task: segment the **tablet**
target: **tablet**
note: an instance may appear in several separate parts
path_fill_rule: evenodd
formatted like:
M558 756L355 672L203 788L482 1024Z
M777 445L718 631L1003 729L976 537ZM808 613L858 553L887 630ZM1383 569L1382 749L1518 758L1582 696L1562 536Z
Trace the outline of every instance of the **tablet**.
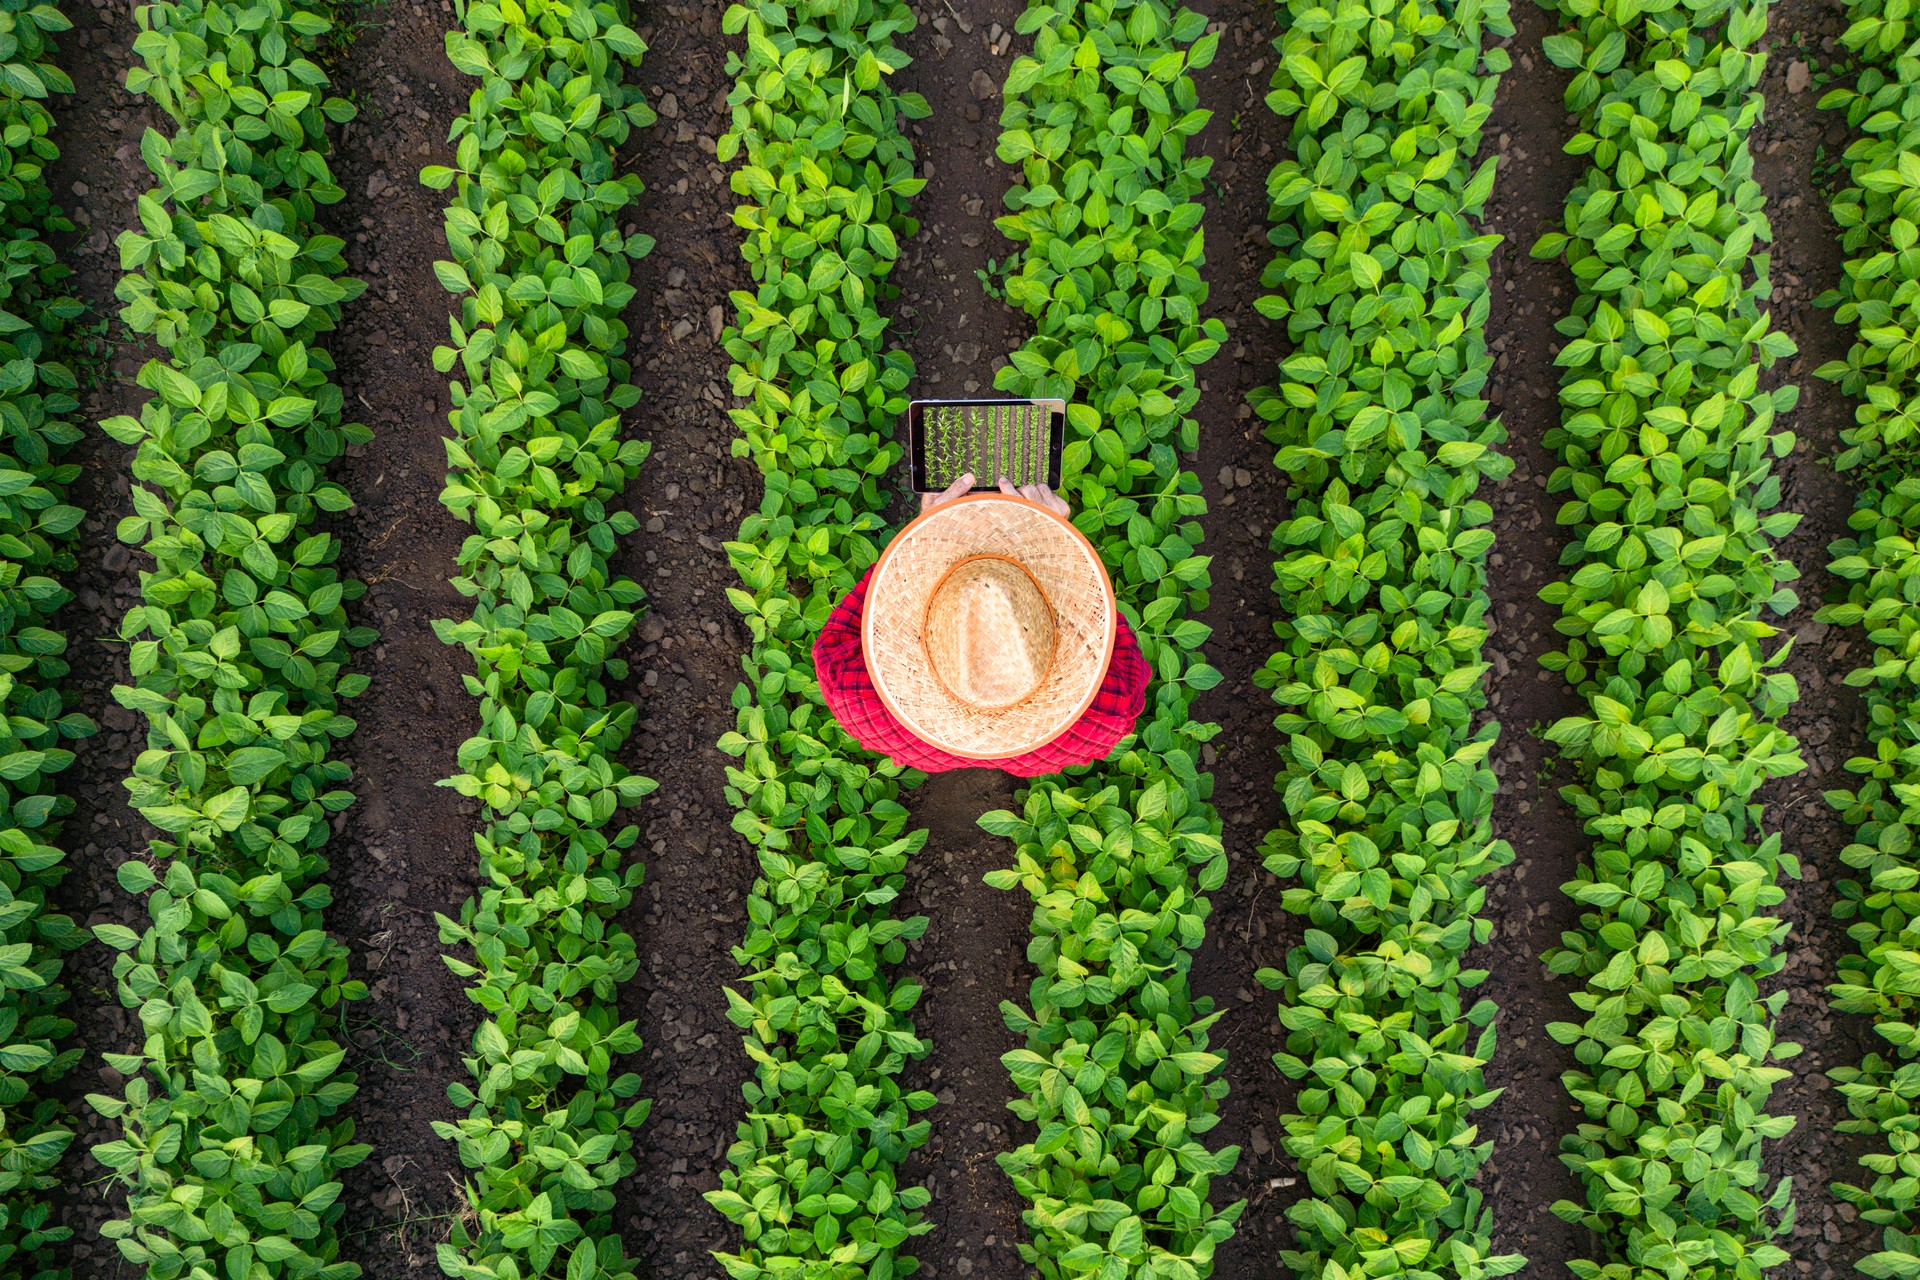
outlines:
M1061 485L1066 415L1064 399L971 399L967 400L913 400L908 407L909 450L912 485L917 492L940 492L969 470L975 475L974 490L995 490L1002 475L1018 486L1044 484L1056 489Z

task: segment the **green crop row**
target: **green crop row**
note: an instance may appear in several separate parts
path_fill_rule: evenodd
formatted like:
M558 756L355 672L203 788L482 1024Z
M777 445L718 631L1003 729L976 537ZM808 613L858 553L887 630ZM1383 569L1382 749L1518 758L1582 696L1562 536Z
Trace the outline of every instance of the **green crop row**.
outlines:
M1488 263L1499 237L1476 233L1496 165L1474 161L1508 55L1484 40L1514 33L1506 0L1411 4L1389 12L1364 0L1288 0L1269 106L1292 121L1292 153L1269 176L1276 255L1264 278L1263 314L1286 321L1292 348L1277 388L1253 396L1295 505L1273 534L1281 646L1254 681L1273 692L1285 749L1277 783L1291 821L1267 836L1265 866L1287 883L1281 905L1305 920L1305 941L1259 981L1281 992L1282 1073L1302 1084L1282 1144L1304 1173L1309 1191L1288 1209L1298 1235L1284 1262L1302 1276L1489 1277L1518 1271L1524 1258L1490 1255L1491 1216L1474 1181L1493 1144L1480 1141L1475 1114L1498 1096L1482 1075L1494 1047L1493 1002L1468 995L1487 974L1464 966L1467 949L1490 936L1480 878L1513 860L1511 847L1491 836L1496 723L1474 723L1485 702L1486 560L1494 540L1480 486L1509 474L1502 425L1486 418Z
M1769 230L1747 140L1758 117L1766 0L1714 0L1650 11L1630 0L1570 1L1562 8L1573 29L1545 41L1550 60L1575 72L1565 100L1581 126L1567 148L1592 166L1566 201L1564 231L1543 237L1534 254L1567 259L1578 294L1560 325L1563 423L1545 441L1562 456L1548 489L1568 496L1557 519L1571 530L1566 577L1542 594L1560 608L1565 650L1549 657L1589 705L1547 729L1580 778L1563 792L1594 841L1592 860L1565 889L1581 907L1579 923L1547 957L1553 971L1577 978L1581 1021L1549 1025L1579 1063L1562 1078L1583 1120L1563 1141L1563 1158L1585 1185L1586 1203L1557 1203L1556 1213L1596 1233L1597 1257L1572 1264L1581 1277L1679 1275L1751 1279L1789 1257L1773 1240L1792 1225L1791 1180L1766 1185L1760 1148L1794 1123L1765 1109L1798 1046L1775 1041L1775 1019L1787 991L1761 996L1758 984L1781 970L1786 923L1773 914L1799 864L1764 827L1758 788L1802 768L1795 742L1777 723L1797 692L1766 614L1794 607L1793 568L1772 550L1798 517L1777 511L1781 484L1770 468L1795 442L1773 419L1795 403L1795 389L1759 390L1759 375L1794 347L1767 319Z
M987 814L981 826L1016 843L1017 867L987 877L998 888L1024 887L1035 902L1028 956L1039 968L1026 1009L1005 1003L1006 1021L1027 1043L1003 1059L1022 1097L1010 1107L1035 1135L999 1160L1028 1204L1022 1256L1044 1277L1203 1277L1244 1206L1213 1207L1210 1180L1234 1167L1239 1149L1209 1150L1202 1139L1218 1122L1222 1057L1207 1050L1212 1002L1193 996L1187 974L1227 864L1200 748L1218 729L1190 719L1192 699L1221 678L1197 652L1210 630L1193 616L1208 600L1209 560L1196 552L1205 505L1197 477L1180 462L1198 446L1196 367L1217 353L1225 327L1200 315L1206 296L1200 193L1211 163L1187 150L1207 120L1191 74L1210 65L1218 42L1199 13L1156 0L1033 0L1015 27L1035 43L1008 71L998 156L1021 171L997 226L1016 244L1004 296L1036 322L1036 331L999 373L995 386L1014 395L1067 398L1071 409L1062 483L1076 523L1101 554L1155 677L1137 730L1106 762L1037 781L1021 795L1021 811Z
M122 320L165 352L142 367L137 382L152 395L138 415L101 424L134 451L132 505L118 535L153 557L140 576L142 600L121 623L132 679L114 697L148 719L147 743L126 783L132 804L159 834L117 873L128 894L144 895L145 931L101 924L122 1003L138 1011L144 1043L105 1059L126 1078L123 1095L89 1099L124 1135L93 1150L127 1189L127 1215L102 1228L127 1260L154 1276L355 1277L358 1266L337 1261L340 1173L368 1153L338 1113L356 1091L336 1040L343 1003L365 993L348 975L347 949L324 931L332 818L351 803L348 766L328 753L355 725L340 707L368 683L345 664L375 633L350 624L346 608L365 588L335 571L339 542L314 524L352 502L325 470L369 431L346 420L330 357L317 343L363 286L343 277L342 241L318 230L317 208L342 198L326 164L326 124L354 116L311 57L332 35L331 7L276 0L185 1L142 6L128 85L175 122L172 138L149 129L140 147L156 186L139 200L140 229L120 236Z
M1866 628L1872 657L1847 675L1846 684L1865 689L1873 750L1846 766L1861 779L1853 789L1827 793L1858 831L1841 858L1859 879L1841 880L1838 909L1860 951L1840 958L1832 1005L1841 1011L1871 1015L1887 1053L1869 1053L1861 1063L1829 1069L1853 1117L1839 1128L1877 1138L1860 1163L1874 1176L1867 1186L1838 1185L1834 1190L1883 1231L1881 1250L1858 1261L1859 1270L1874 1277L1920 1277L1920 985L1920 861L1912 842L1920 817L1920 569L1920 387L1916 280L1920 271L1920 65L1907 12L1878 0L1856 0L1843 42L1861 64L1855 85L1828 93L1821 106L1845 108L1848 125L1863 134L1845 152L1852 182L1830 205L1848 256L1841 285L1818 300L1858 333L1848 354L1817 371L1861 401L1836 465L1861 483L1849 537L1833 544L1832 572L1848 584L1844 598L1819 612L1823 622Z
M464 1063L473 1078L447 1090L463 1119L433 1125L469 1170L469 1208L438 1252L442 1272L466 1280L630 1280L636 1271L613 1224L614 1186L635 1169L632 1131L648 1114L638 1075L620 1068L642 1043L618 1007L618 986L639 969L634 940L615 922L642 880L643 866L627 857L641 831L615 817L655 788L617 762L637 709L608 685L629 674L615 651L632 635L643 590L608 567L618 539L638 528L632 513L611 509L649 449L622 436L621 412L637 404L621 313L634 299L630 264L651 250L650 237L622 235L616 221L643 189L637 176L620 173L615 151L655 118L638 87L622 81L646 50L615 0L456 0L457 27L445 36L448 61L480 82L450 130L457 163L423 171L428 187L455 190L444 220L452 260L435 263L437 278L460 303L434 367L452 376L444 505L473 530L462 542L454 586L474 603L470 618L435 622L442 641L463 647L476 665L466 687L480 702L478 731L459 748L459 773L442 783L480 803L479 890L455 919L439 916L441 942L461 948L445 959L482 1012Z
M765 479L765 496L726 550L744 585L728 592L753 636L734 701L738 727L721 739L736 830L754 846L760 873L748 897L748 933L735 953L747 992L726 991L755 1073L744 1088L747 1109L711 1203L743 1230L743 1249L719 1257L735 1280L806 1275L811 1280L887 1280L919 1269L902 1247L924 1231L925 1188L898 1185L897 1166L926 1139L932 1095L899 1088L904 1063L929 1051L909 1020L921 985L889 974L928 922L892 917L908 857L925 843L925 830L909 830L898 790L914 776L861 750L824 710L810 649L831 610L875 561L886 530L887 474L901 454L891 437L913 369L905 353L886 349L888 282L903 240L918 230L905 205L923 187L898 120L929 114L920 96L895 92L887 79L909 62L893 41L915 25L905 0L760 0L728 7L723 27L745 45L729 54L731 126L720 142L720 161L740 160L731 177L753 290L734 292L735 322L724 335L737 407L734 455L752 457Z
M63 955L86 937L70 918L47 909L47 893L64 874L64 853L55 843L73 800L56 792L53 779L75 759L67 744L95 731L89 718L68 710L66 638L55 626L55 613L72 595L58 579L76 566L66 541L82 517L63 497L78 468L59 457L81 434L69 419L77 407L75 374L60 361L66 328L82 313L79 302L62 291L68 270L58 263L44 236L73 230L54 204L42 168L56 157L47 95L73 91L71 81L52 63L54 34L70 26L57 7L46 4L14 11L0 67L0 709L6 713L0 743L0 1022L0 1270L24 1280L64 1278L53 1249L72 1233L51 1219L52 1170L73 1139L62 1109L44 1090L73 1064L81 1050L61 1044L74 1026L64 1014Z

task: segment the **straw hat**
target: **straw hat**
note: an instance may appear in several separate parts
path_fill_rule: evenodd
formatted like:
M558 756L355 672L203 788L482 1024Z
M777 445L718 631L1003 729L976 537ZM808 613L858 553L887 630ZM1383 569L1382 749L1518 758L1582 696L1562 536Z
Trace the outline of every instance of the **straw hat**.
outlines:
M1069 521L1022 497L980 492L945 503L911 521L886 548L870 579L862 621L863 655L878 695L904 728L951 756L985 761L1015 756L1043 746L1067 730L1090 706L1106 674L1116 639L1117 613L1111 582L1094 548Z

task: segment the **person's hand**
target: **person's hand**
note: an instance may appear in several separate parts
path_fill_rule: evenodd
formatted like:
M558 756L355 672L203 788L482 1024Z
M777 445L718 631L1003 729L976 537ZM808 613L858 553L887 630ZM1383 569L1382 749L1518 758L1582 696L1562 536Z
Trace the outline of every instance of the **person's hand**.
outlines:
M960 475L945 491L938 493L923 493L921 510L923 514L962 496L971 490L975 482L973 473L967 472Z
M1029 485L1016 488L1009 479L1002 477L998 482L999 490L1005 494L1024 497L1064 519L1071 519L1071 513L1067 503L1044 484Z

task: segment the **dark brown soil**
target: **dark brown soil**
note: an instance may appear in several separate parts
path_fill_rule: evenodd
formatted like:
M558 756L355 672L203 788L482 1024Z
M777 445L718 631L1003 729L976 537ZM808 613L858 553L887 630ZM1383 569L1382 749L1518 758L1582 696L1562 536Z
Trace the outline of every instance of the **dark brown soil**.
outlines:
M418 168L447 160L446 128L472 86L441 55L451 10L442 0L389 0L367 10L336 79L362 106L333 160L348 199L327 214L371 287L333 342L345 391L377 438L342 470L359 506L340 526L348 569L371 584L359 615L384 633L358 664L373 680L347 748L360 797L334 845L337 929L373 990L351 1021L363 1090L354 1111L377 1155L348 1179L344 1247L375 1278L438 1275L432 1252L460 1201L458 1160L432 1132L471 1032L473 1009L441 960L434 913L455 911L472 888L471 811L438 781L473 722L462 657L432 636L431 622L464 606L447 582L464 529L439 507L447 390L430 362L449 308L430 266L441 255L440 195L417 186ZM637 1136L639 1168L622 1191L619 1226L652 1280L721 1274L707 1252L736 1244L732 1228L704 1205L732 1138L746 1065L718 987L731 979L754 863L730 827L719 751L746 639L722 590L733 578L721 546L760 491L750 464L730 457L726 357L714 341L746 279L729 214L735 200L713 155L728 84L719 6L641 2L635 20L651 45L641 77L663 118L627 156L649 187L629 219L659 242L637 273L632 357L645 397L628 422L655 450L625 498L643 524L617 566L648 589L652 607L631 650L642 722L627 762L662 785L640 811L649 880L626 919L645 963L623 998L641 1028L652 1117ZM1518 861L1491 881L1487 993L1500 1003L1502 1043L1490 1074L1507 1092L1485 1115L1496 1154L1484 1178L1499 1250L1526 1252L1531 1276L1553 1277L1588 1245L1548 1209L1576 1191L1556 1152L1571 1112L1557 1079L1568 1057L1543 1031L1572 1008L1537 958L1574 919L1560 888L1586 851L1536 729L1576 706L1562 680L1537 665L1557 639L1537 591L1559 571L1544 433L1557 420L1554 322L1571 296L1563 268L1527 257L1583 163L1563 154L1562 78L1536 52L1551 20L1527 3L1487 141L1503 158L1489 220L1507 239L1494 266L1494 405L1508 424L1516 473L1496 491L1492 713L1503 724L1497 823ZM1253 971L1280 963L1298 933L1257 850L1279 815L1270 706L1248 683L1271 647L1270 530L1284 511L1283 487L1244 396L1270 378L1285 335L1252 311L1267 252L1264 183L1285 134L1262 102L1272 61L1272 10L1261 0L1200 0L1225 37L1200 89L1215 117L1201 144L1216 159L1206 198L1210 310L1228 323L1230 342L1202 372L1201 455L1213 576L1208 657L1227 677L1196 709L1224 729L1208 750L1232 868L1195 963L1195 985L1229 1011L1214 1033L1232 1089L1210 1142L1243 1148L1214 1199L1251 1202L1216 1267L1221 1280L1277 1279L1295 1182L1274 1124L1291 1091L1271 1065L1279 1029ZM1775 214L1776 317L1803 349L1783 375L1801 385L1800 448L1785 464L1787 505L1808 515L1785 549L1803 569L1805 606L1788 620L1803 697L1792 718L1810 768L1771 791L1769 814L1804 860L1807 880L1794 895L1784 1034L1808 1046L1774 1108L1801 1118L1767 1163L1797 1176L1802 1212L1790 1246L1798 1275L1840 1276L1869 1235L1825 1185L1851 1173L1856 1146L1833 1134L1838 1104L1822 1070L1858 1058L1865 1029L1827 1013L1820 994L1847 942L1828 914L1844 831L1819 797L1864 738L1857 699L1837 681L1862 640L1813 623L1828 543L1844 525L1852 489L1821 464L1851 409L1810 371L1847 342L1810 300L1838 272L1839 254L1812 168L1845 134L1786 81L1798 47L1825 61L1840 19L1826 0L1781 0L1758 153ZM993 1158L1018 1140L1000 1055L1017 1044L997 1006L1026 996L1026 898L981 883L1008 851L974 825L980 812L1012 802L1011 779L979 770L933 778L910 801L931 835L901 906L931 920L905 965L927 984L917 1021L934 1046L908 1080L939 1095L932 1138L906 1172L934 1189L921 1276L1018 1276L1019 1202ZM897 270L896 335L938 393L978 392L1027 330L974 276L1008 248L993 227L1010 174L992 155L1018 0L926 0L901 81L934 107L913 133L930 182L915 208L924 225ZM140 743L134 717L110 704L123 650L108 641L136 590L135 561L111 536L127 502L124 451L97 434L84 447L82 565L68 622L84 708L105 726L69 776L80 807L67 836L75 870L60 895L79 919L126 919L111 868L144 839L118 785ZM126 5L90 0L61 54L80 91L64 104L55 187L83 225L69 249L80 293L109 317L119 268L111 239L134 219L146 109L119 88L135 27ZM79 1277L130 1275L95 1233L116 1198L82 1148L107 1134L82 1108L68 1203ZM106 958L93 947L72 962L81 1039L95 1050L128 1044L135 1025L113 996ZM117 346L84 411L93 419L137 406L140 347ZM118 1084L92 1057L68 1081L72 1095Z
M1839 450L1839 431L1853 422L1854 405L1834 384L1814 376L1814 369L1845 354L1851 335L1812 301L1840 277L1844 257L1828 207L1834 164L1850 139L1841 116L1816 109L1822 91L1805 74L1833 61L1845 23L1840 7L1817 0L1787 0L1775 8L1765 90L1768 111L1754 138L1757 175L1768 195L1775 239L1772 260L1775 322L1795 340L1800 352L1778 374L1800 388L1799 408L1787 424L1798 436L1798 447L1782 465L1784 509L1805 513L1800 526L1780 547L1799 569L1801 606L1779 625L1795 646L1789 664L1801 696L1785 722L1799 742L1806 769L1766 790L1768 823L1801 860L1804 880L1790 891L1783 913L1791 925L1785 969L1772 985L1789 993L1779 1024L1780 1039L1805 1046L1774 1095L1772 1111L1798 1117L1794 1131L1767 1148L1764 1164L1771 1178L1792 1178L1800 1212L1786 1247L1800 1276L1848 1275L1857 1259L1878 1247L1879 1232L1829 1192L1832 1181L1862 1181L1857 1157L1873 1146L1867 1139L1834 1131L1847 1109L1824 1071L1857 1062L1869 1048L1883 1046L1865 1017L1834 1014L1825 1000L1839 957L1857 949L1832 914L1837 880L1852 876L1838 856L1853 834L1822 793L1854 785L1844 763L1867 748L1864 702L1840 678L1871 655L1861 631L1830 628L1812 616L1821 602L1845 595L1827 569L1829 544L1843 536L1856 491L1850 478L1835 473L1827 461Z
M1558 1157L1559 1140L1574 1118L1558 1076L1573 1062L1570 1051L1544 1034L1547 1022L1572 1019L1571 984L1551 978L1539 958L1577 919L1570 900L1560 892L1589 846L1559 795L1553 752L1536 731L1582 705L1561 677L1538 666L1540 657L1556 648L1556 609L1538 600L1538 592L1562 573L1556 561L1565 541L1553 518L1561 499L1545 492L1555 459L1541 444L1546 431L1559 422L1556 322L1572 300L1570 278L1559 263L1534 261L1527 252L1540 233L1560 222L1564 195L1578 179L1585 162L1561 151L1573 130L1561 102L1565 78L1539 54L1539 39L1556 29L1553 19L1533 4L1514 6L1517 34L1508 44L1515 65L1505 76L1482 146L1498 154L1500 166L1488 212L1489 228L1506 237L1493 263L1491 333L1497 364L1488 395L1507 427L1515 471L1490 493L1497 539L1490 561L1489 591L1494 603L1489 654L1494 666L1488 714L1503 727L1494 762L1502 786L1495 808L1495 832L1515 848L1515 864L1490 878L1486 911L1495 935L1472 961L1491 973L1480 992L1498 1004L1500 1043L1486 1076L1504 1095L1483 1113L1482 1136L1494 1142L1494 1155L1480 1178L1494 1213L1494 1251L1528 1256L1530 1275L1559 1276L1567 1259L1591 1255L1580 1233L1547 1211L1556 1199L1581 1199L1577 1182Z
M1212 594L1202 618L1213 630L1204 652L1225 678L1197 702L1194 714L1223 728L1201 754L1216 776L1213 801L1221 816L1230 865L1227 881L1213 896L1207 938L1195 956L1194 987L1226 1012L1212 1035L1212 1048L1225 1054L1229 1093L1209 1145L1240 1147L1239 1164L1214 1189L1215 1204L1248 1201L1234 1236L1219 1248L1216 1275L1250 1280L1276 1280L1286 1274L1278 1254L1292 1239L1284 1208L1296 1198L1292 1163L1281 1150L1276 1116L1290 1104L1294 1088L1271 1064L1281 1039L1272 996L1253 979L1259 967L1279 966L1300 937L1300 921L1279 908L1279 882L1261 866L1260 842L1285 814L1273 785L1280 743L1271 702L1250 683L1274 648L1271 531L1285 511L1285 484L1247 398L1255 388L1272 383L1285 331L1255 313L1261 273L1269 260L1266 179L1284 148L1285 126L1263 103L1273 62L1271 6L1252 0L1197 5L1223 30L1219 56L1200 76L1201 101L1214 115L1198 142L1203 153L1215 156L1206 199L1208 310L1226 323L1230 340L1201 373L1199 473L1209 505L1205 551L1212 556Z
M102 433L90 433L75 453L84 468L70 499L89 513L78 532L76 598L63 615L82 709L102 725L63 780L78 805L64 837L71 871L58 896L77 922L139 924L112 875L118 864L145 843L145 829L126 804L121 782L145 741L134 714L113 704L108 691L126 677L125 648L114 641L121 617L138 599L133 555L113 537L116 523L128 510L127 451ZM102 3L62 6L76 27L61 43L60 60L76 84L75 96L55 105L61 159L48 173L56 198L65 202L79 229L62 251L75 270L75 292L94 308L96 321L113 313L113 289L120 275L113 237L134 223L136 196L147 187L137 145L147 122L144 105L121 87L136 32L129 7ZM91 1050L64 1082L77 1136L63 1166L76 1195L56 1206L74 1228L73 1259L76 1276L120 1277L137 1274L96 1231L122 1200L116 1188L102 1181L105 1171L85 1153L91 1145L117 1136L80 1101L87 1092L121 1093L123 1078L99 1061L98 1053L136 1047L139 1023L115 995L110 952L89 946L67 959L77 1038ZM116 325L102 328L110 346L98 381L82 398L82 425L110 415L135 412L145 394L129 384L150 351L125 342Z
M1024 957L1030 907L1025 893L993 891L981 877L1011 860L1006 844L977 828L981 813L1013 805L1013 780L997 770L974 769L934 776L908 799L916 821L929 829L928 843L908 869L907 897L930 924L906 963L926 986L915 1020L933 1046L928 1057L908 1069L906 1085L933 1091L939 1099L928 1144L910 1158L902 1179L927 1186L934 1195L926 1213L936 1230L917 1242L922 1278L1018 1275L1021 1202L994 1157L1023 1139L1005 1105L1012 1090L999 1058L1022 1043L1000 1016L1001 1001L1023 1001L1033 974ZM1024 6L1017 0L956 0L915 6L920 25L901 42L914 61L901 75L902 88L923 94L933 114L910 128L927 186L914 205L921 225L894 274L902 293L894 306L896 338L913 357L923 396L990 395L994 373L1025 336L1024 319L985 294L976 274L1008 248L993 226L1011 173L996 157L1001 85L1012 56L990 51ZM911 509L903 494L900 515Z

